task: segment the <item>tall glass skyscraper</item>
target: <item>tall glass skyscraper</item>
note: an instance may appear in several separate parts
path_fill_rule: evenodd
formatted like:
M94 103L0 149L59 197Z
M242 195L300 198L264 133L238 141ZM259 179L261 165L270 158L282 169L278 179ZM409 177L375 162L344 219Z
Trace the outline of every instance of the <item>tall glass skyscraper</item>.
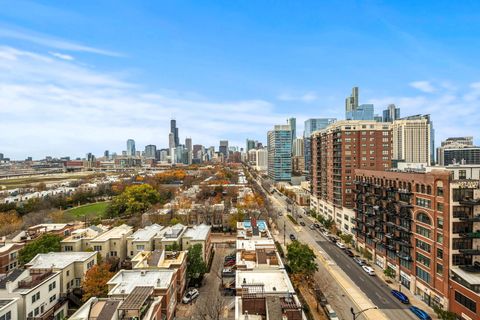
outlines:
M316 118L312 119L305 120L304 127L304 149L305 171L307 178L310 178L311 161L312 157L311 152L311 135L314 131L325 129L329 125L336 122L337 118Z
M267 145L268 155L268 174L269 178L276 182L284 181L289 182L291 181L292 171L292 134L290 125L275 125L273 130L268 131L267 137L268 147Z
M128 139L127 142L127 156L134 156L136 155L135 142L133 139Z

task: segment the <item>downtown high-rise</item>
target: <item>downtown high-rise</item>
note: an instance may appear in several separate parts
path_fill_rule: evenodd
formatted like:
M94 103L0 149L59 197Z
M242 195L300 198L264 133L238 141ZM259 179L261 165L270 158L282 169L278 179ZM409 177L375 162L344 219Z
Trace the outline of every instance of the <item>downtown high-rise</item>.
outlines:
M267 136L268 164L268 176L275 182L282 182L280 181L290 182L292 174L292 134L290 125L275 125L273 130L268 131Z

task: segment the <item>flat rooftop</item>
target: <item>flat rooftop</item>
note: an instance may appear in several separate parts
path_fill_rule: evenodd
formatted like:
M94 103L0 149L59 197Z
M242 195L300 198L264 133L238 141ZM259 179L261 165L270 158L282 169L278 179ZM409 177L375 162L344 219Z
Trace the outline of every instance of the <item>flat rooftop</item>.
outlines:
M255 251L257 247L258 248L268 248L272 247L275 248L275 244L273 239L265 238L261 238L257 239L237 239L236 242L236 249L239 250Z
M190 239L194 240L206 240L209 233L212 227L204 224L200 224L202 225L193 226L193 227L186 230L184 237L192 238Z
M13 299L14 298L10 299L0 299L0 309L4 307L12 302L16 300L17 299Z
M168 269L152 270L144 270L139 269L135 270L120 270L113 278L109 280L108 284L114 286L107 295L130 294L136 287L143 286L154 286L155 289L167 289L170 285L173 277L176 271Z
M452 268L451 266L451 271L453 272L470 284L473 285L480 285L480 273L474 273L466 271L457 266L453 266Z
M160 233L154 238L160 238L168 241L169 240L177 240L184 232L186 228L187 227L179 223L173 226L171 226L167 227L160 231Z
M295 291L285 270L281 269L279 270L259 270L237 271L236 274L236 289L241 289L243 285L263 285L265 293L291 293L295 294Z
M82 262L87 260L96 255L96 252L72 252L52 252L44 254L37 254L29 263L25 264L33 269L50 269L48 268L62 269L66 267L75 262Z
M90 241L95 242L101 242L114 238L120 238L124 235L129 233L133 231L133 227L123 224L121 225L113 228L101 234L95 238Z
M156 224L154 224L138 230L128 237L130 239L133 241L148 241L150 240L158 234L164 227L160 225Z

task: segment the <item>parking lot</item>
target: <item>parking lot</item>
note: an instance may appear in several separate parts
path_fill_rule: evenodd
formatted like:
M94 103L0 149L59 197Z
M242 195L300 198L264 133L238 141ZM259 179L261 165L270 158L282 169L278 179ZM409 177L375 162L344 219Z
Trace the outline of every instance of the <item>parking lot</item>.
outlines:
M222 319L234 319L234 296L223 296L222 283L222 270L225 256L234 251L236 249L220 244L215 244L215 254L212 263L211 269L209 273L205 274L202 287L198 288L200 295L192 304L184 304L180 302L177 306L176 318L193 320L200 319L205 319L205 315L220 315Z

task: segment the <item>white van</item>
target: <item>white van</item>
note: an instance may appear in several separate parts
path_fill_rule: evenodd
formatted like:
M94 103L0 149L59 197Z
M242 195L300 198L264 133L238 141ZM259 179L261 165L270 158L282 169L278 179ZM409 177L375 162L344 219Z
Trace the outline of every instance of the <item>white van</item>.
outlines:
M333 309L328 303L326 306L325 304L325 310L330 320L340 320L337 315L335 311Z

